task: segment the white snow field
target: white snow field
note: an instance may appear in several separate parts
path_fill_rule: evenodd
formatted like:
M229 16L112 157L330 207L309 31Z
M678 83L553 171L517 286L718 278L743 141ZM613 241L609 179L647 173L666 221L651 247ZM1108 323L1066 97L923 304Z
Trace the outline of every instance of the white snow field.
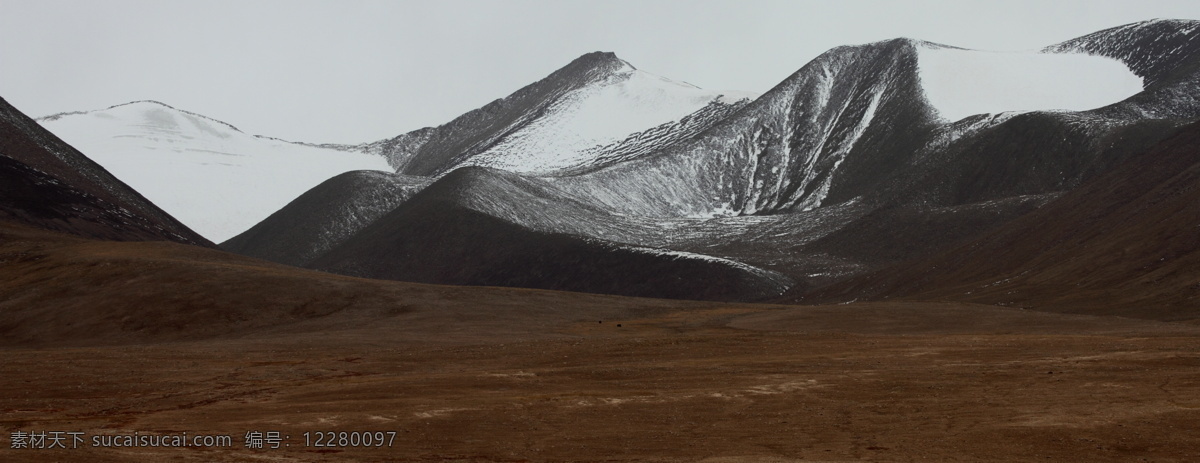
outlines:
M100 110L43 117L38 122L180 221L213 242L220 243L251 227L311 188L331 177L352 170L393 171L382 156L298 144L246 134L225 123L155 102L136 102Z
M753 98L758 95L745 92L725 92L706 90L639 70L626 63L624 67L606 77L603 81L585 86L566 95L528 126L509 136L499 144L461 164L478 165L525 173L545 173L587 163L594 155L587 150L619 141L634 133L680 119L702 108L714 100L731 103L744 98Z
M944 120L957 121L972 115L1016 111L1057 110L1081 111L1093 109L1118 102L1143 90L1143 81L1120 61L1100 56L1033 52L994 52L962 49L929 44L919 47L919 74L927 99Z

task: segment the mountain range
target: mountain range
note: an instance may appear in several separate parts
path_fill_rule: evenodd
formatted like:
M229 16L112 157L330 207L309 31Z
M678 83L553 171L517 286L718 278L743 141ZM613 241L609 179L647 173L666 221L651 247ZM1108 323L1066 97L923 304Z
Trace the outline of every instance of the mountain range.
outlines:
M223 222L203 229L226 250L285 264L360 277L461 285L507 286L671 298L745 301L883 297L891 293L835 289L877 287L857 280L980 239L1072 197L1074 191L1153 151L1200 115L1200 32L1196 21L1156 20L1112 28L1030 52L986 52L904 38L830 49L763 94L708 91L642 71L611 53L587 53L543 79L447 123L356 146L305 145L246 135L229 125L159 103L145 102L42 118L44 124L95 148L101 163L141 190L155 191L147 172L213 167L187 188L146 194L196 224ZM244 199L203 195L206 205L184 204L181 192L200 191L200 186ZM222 185L263 185L270 195Z
M553 280L562 272L545 261L506 264L548 234L618 249L656 249L682 256L733 262L788 288L784 299L969 240L1040 207L1162 141L1200 115L1200 102L1196 102L1198 36L1195 21L1156 20L1109 29L1026 53L985 52L909 39L833 48L754 100L718 97L686 117L626 136L618 143L594 144L580 162L579 149L554 159L560 145L537 142L547 126L564 127L579 114L563 95L597 95L615 80L632 86L631 65L609 53L587 54L539 82L444 125L362 146L362 150L386 156L400 174L425 178L431 193L421 195L411 181L385 201L338 196L328 190L378 190L366 179L343 178L309 192L327 200L316 213L306 201L292 204L222 246L234 252L351 275L461 284L514 285L554 289L590 290ZM305 224L331 221L337 210L361 210L380 203L370 218L323 225L339 232L320 236L295 232ZM492 270L469 277L446 275L444 267ZM762 291L725 293L719 299L760 300ZM477 243L494 252L464 252L459 243ZM522 154L546 150L531 158L495 147L520 145ZM518 158L542 161L515 168ZM610 284L589 289L612 293ZM427 230L411 229L419 221Z

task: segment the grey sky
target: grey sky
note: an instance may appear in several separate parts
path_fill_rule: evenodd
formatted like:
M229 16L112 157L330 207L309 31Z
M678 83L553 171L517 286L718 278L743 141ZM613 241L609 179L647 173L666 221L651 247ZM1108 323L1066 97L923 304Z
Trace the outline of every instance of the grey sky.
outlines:
M0 96L34 117L57 112L100 108L139 99L153 99L229 122L247 132L301 141L354 143L372 141L446 121L541 78L580 55L592 51L611 51L643 70L710 89L765 91L829 48L905 36L976 49L1001 50L1033 49L1109 27L1152 18L1200 19L1200 1L909 1L905 2L791 1L328 1L0 0Z

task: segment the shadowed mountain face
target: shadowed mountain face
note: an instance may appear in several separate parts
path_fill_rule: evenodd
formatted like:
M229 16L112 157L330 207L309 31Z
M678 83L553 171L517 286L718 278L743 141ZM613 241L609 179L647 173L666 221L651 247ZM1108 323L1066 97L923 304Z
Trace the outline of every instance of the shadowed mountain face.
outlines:
M1200 311L1200 185L1200 124L1191 124L1163 142L1041 208L965 244L932 257L918 259L825 288L792 301L871 299L886 297L951 299L1067 312L1098 313L1171 320L1195 318Z
M374 228L363 221L322 248L330 254L308 260L327 270L380 277L444 282L564 288L564 283L544 272L518 278L494 278L517 268L513 255L487 249L465 254L438 227L416 225L427 219L484 243L489 237L467 233L467 225L508 229L502 249L544 254L539 262L551 262L551 251L534 245L547 236L570 236L582 243L604 243L603 249L650 248L703 255L785 275L794 295L966 241L1036 209L1154 145L1200 115L1200 101L1194 101L1200 74L1200 22L1154 21L1111 29L1014 58L907 39L835 48L817 58L754 101L721 108L706 107L681 120L630 136L633 148L618 143L588 163L538 174L460 167L487 157L481 153L500 145L497 126L531 128L512 121L551 120L554 98L595 86L629 64L606 54L588 54L546 79L442 127L401 136L414 150L399 157L424 166L417 171L440 175L436 192L398 203L388 225ZM945 101L935 98L937 71L980 78L979 92L1005 93L982 73L1014 70L980 67L976 63L997 61L1037 66L1085 61L1133 78L1133 89L1099 108L1080 110L1031 110L1021 106L952 119ZM272 232L238 250L253 255L267 243L308 256L321 254L307 249L324 238ZM294 208L286 212L292 230L304 230L303 222L327 220ZM392 247L402 240L410 248L399 254L369 253L373 247ZM489 268L486 279L446 271L458 268ZM1085 86L1092 75L1072 75L1066 86ZM344 196L339 208L362 209L359 200ZM404 240L391 239L383 229L403 235Z
M465 205L461 195L475 184L503 184L503 175L484 168L465 168L448 175L309 265L314 268L353 276L448 284L522 287L660 298L718 300L757 300L781 294L788 282L782 275L724 259L631 246L576 235L542 231L510 222ZM568 211L570 206L557 206L548 212Z
M430 183L430 179L376 171L353 171L336 176L313 188L247 231L221 244L222 248L228 251L290 265L303 266L341 243L392 210Z
M0 218L41 228L92 238L127 241L165 240L207 246L212 244L183 225L93 162L0 98L0 214Z

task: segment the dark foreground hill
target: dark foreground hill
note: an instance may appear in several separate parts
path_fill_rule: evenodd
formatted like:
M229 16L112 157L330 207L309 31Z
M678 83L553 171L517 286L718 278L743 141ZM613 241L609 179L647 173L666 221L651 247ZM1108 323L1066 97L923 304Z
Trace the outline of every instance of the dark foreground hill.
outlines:
M377 171L353 171L335 176L308 191L248 230L220 244L222 248L231 252L295 266L303 266L337 246L399 205L433 181L429 179Z
M716 303L700 303L520 289L446 286L361 279L290 267L210 249L167 242L124 242L92 240L0 220L0 346L73 346L151 343L286 335L319 336L347 328L377 327L410 317L458 333L453 327L462 320L471 319L473 328L462 327L463 340L554 335L544 324L568 324L644 316L688 308L721 307ZM409 342L422 342L421 329L377 333L385 337L404 332Z

